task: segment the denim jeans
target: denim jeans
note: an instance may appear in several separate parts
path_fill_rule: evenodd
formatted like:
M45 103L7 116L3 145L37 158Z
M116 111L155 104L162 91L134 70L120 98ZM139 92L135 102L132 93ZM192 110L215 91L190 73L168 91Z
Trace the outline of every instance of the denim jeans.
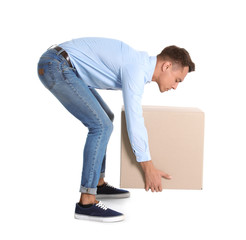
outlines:
M70 67L66 59L58 52L54 49L48 49L41 57L38 64L38 75L41 81L44 85L62 104L67 110L84 124L88 129L88 134L87 136L83 154L83 165L80 189L81 193L96 194L97 186L100 177L105 177L106 150L109 139L113 130L113 123L114 115L95 89L88 87L78 75L76 69Z

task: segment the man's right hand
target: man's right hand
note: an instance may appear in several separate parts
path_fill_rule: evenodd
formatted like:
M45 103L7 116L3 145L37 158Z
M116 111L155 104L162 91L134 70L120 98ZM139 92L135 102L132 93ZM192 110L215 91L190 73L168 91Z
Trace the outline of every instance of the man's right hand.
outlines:
M161 178L169 179L169 180L173 178L169 175L155 168L151 160L150 161L142 162L140 163L145 175L145 189L147 192L150 188L152 192L156 191L157 192L161 192L162 190L162 185Z

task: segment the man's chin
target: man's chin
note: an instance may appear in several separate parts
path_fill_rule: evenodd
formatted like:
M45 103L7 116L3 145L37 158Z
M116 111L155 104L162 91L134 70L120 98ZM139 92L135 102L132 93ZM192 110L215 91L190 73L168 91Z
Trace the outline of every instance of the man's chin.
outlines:
M167 91L168 90L163 89L165 90L161 89L160 88L160 92L163 93Z

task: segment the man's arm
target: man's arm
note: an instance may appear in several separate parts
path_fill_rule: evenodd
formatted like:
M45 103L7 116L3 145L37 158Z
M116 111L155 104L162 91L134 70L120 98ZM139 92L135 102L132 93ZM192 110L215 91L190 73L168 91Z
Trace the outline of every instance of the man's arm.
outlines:
M124 103L127 131L133 152L135 154L137 162L147 161L151 159L149 148L148 139L147 129L145 128L141 102L144 89L144 73L139 66L135 66L129 65L131 66L125 66L122 70L122 91Z
M144 74L141 70L137 71L137 66L135 67L125 68L122 72L122 87L123 97L125 108L125 112L127 127L128 134L131 144L132 148L137 160L140 164L145 174L145 188L147 192L150 188L152 192L157 191L162 191L161 178L172 179L169 175L155 168L151 160L148 143L148 138L146 129L144 125L144 120L142 114L142 109L141 100L143 92L144 84Z
M160 192L162 191L162 187L161 178L170 179L168 180L172 179L172 177L164 172L159 170L154 167L152 160L148 161L142 162L140 164L144 172L145 176L145 189L147 192L150 188L152 192L157 191L155 192Z

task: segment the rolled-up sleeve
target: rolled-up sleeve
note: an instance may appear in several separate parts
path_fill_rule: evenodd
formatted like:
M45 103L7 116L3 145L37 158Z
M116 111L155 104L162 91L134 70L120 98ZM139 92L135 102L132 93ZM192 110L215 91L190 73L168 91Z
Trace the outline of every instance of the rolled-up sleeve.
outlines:
M134 153L136 157L137 162L142 162L151 160L148 141L148 136L146 128L144 124L144 121L141 102L145 84L144 81L144 73L141 69L141 66L137 65L127 65L122 68L121 72L122 90L125 112L128 136Z

